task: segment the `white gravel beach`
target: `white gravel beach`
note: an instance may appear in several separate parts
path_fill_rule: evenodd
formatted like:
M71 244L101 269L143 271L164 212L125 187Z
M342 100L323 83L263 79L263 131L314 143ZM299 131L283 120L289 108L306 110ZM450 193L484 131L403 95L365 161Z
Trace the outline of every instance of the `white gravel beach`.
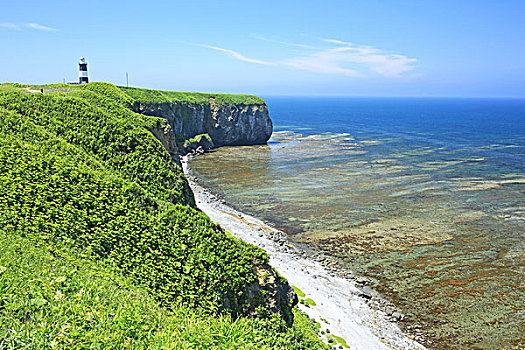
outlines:
M226 205L218 198L200 185L192 175L188 163L190 158L186 155L181 162L194 194L197 206L215 222L235 236L249 243L265 249L269 256L271 265L294 286L304 292L306 298L312 299L316 305L310 306L299 304L300 308L321 325L321 329L344 339L351 349L373 350L378 349L425 349L422 345L404 335L396 323L392 320L396 315L389 315L377 308L373 308L368 305L376 299L375 293L369 290L365 294L353 279L339 277L331 268L327 268L317 261L307 258L305 254L285 239L285 234L255 218L240 212Z

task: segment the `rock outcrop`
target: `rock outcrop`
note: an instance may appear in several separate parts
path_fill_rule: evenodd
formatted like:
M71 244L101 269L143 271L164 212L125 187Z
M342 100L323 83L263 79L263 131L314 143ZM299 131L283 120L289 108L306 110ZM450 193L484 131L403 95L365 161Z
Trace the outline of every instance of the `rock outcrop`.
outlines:
M152 134L158 139L174 161L180 166L181 166L179 155L179 150L177 144L175 135L171 127L167 122L163 121L158 121L155 126L149 129Z
M134 106L135 112L147 115L161 117L167 120L175 134L186 140L201 134L208 134L211 138L215 147L233 145L247 145L264 144L271 136L273 129L273 125L268 113L267 104L217 104L214 98L209 98L209 104L203 104L179 102L144 103L136 100Z
M185 141L182 146L179 152L183 154L201 154L205 152L210 149L214 148L214 144L211 138L208 134L203 134L195 136L195 137Z
M257 279L248 285L242 298L237 298L231 299L227 297L224 302L225 306L230 309L235 309L242 308L246 310L244 316L256 317L260 311L257 306L264 306L266 312L268 312L281 315L289 327L293 324L293 314L291 310L294 306L298 304L298 296L285 279L279 276L277 272L267 263L262 265L254 265L253 271ZM245 303L248 307L242 307L238 302Z

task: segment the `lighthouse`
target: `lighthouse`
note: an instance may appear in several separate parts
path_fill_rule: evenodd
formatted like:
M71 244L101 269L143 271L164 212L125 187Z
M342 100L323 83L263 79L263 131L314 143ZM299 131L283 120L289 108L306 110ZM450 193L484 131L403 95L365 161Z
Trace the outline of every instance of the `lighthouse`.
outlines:
M79 67L79 84L89 83L88 78L87 63L84 57L82 57L80 58Z

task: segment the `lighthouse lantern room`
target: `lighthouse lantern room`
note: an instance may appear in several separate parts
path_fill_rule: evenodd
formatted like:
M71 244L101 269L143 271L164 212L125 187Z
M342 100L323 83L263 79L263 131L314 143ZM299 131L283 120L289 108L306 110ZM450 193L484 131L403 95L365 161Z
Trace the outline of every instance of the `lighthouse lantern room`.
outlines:
M87 63L85 58L83 57L80 58L79 67L79 84L89 83L88 78Z

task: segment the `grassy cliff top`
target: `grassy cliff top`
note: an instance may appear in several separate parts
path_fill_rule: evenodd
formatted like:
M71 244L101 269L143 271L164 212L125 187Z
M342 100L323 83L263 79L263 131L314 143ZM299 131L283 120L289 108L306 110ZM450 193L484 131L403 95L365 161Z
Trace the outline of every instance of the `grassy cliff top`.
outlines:
M265 102L259 97L251 95L225 94L202 93L194 92L187 92L165 91L145 89L129 87L119 87L121 91L132 97L134 99L144 103L169 103L176 102L208 105L212 97L217 104L264 104Z
M210 99L214 99L216 104L265 104L264 100L254 95L234 94L211 93L189 92L166 91L129 87L118 86L117 89L124 93L118 95L125 95L130 97L134 100L144 103L171 103L176 102L209 105ZM90 86L114 85L104 83L94 83L78 85L61 84L63 83L41 85L19 84L8 83L0 84L0 88L7 89L25 89L29 91L38 91L43 88L46 92L53 92L60 91L65 92L85 89L92 90ZM115 95L115 90L111 92Z
M267 291L250 288L257 280L254 267L267 267L268 257L264 251L232 237L195 207L193 197L181 169L149 130L166 124L164 119L134 113L131 109L134 99L115 86L106 82L72 86L61 84L41 86L0 83L0 237L0 348L76 348L74 344L84 344L88 347L121 348L126 343L135 348L245 348L306 349L325 348L308 326L286 327L284 318L267 313L264 301ZM259 317L254 320L242 317L255 309ZM291 303L281 307L291 314Z
M247 295L244 291L256 278L252 266L266 263L267 257L264 251L232 238L194 207L193 197L181 169L149 130L158 123L166 123L162 119L140 115L128 110L130 99L112 84L92 83L70 91L56 91L48 93L32 93L23 88L11 87L0 90L0 168L0 227L10 227L11 232L56 246L71 245L90 252L92 258L113 263L140 284L146 285L169 305L183 299L188 306L228 308L224 300L231 300L233 314L241 314L251 307L240 295Z

